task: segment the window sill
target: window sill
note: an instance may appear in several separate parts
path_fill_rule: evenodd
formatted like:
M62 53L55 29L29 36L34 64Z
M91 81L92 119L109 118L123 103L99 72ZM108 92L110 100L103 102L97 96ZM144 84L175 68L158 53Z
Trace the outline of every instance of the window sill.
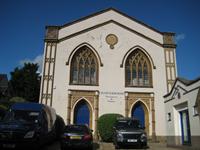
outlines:
M124 87L129 88L153 88L153 86L127 86L127 85Z
M70 83L69 85L73 85L82 86L100 86L97 84L74 84Z

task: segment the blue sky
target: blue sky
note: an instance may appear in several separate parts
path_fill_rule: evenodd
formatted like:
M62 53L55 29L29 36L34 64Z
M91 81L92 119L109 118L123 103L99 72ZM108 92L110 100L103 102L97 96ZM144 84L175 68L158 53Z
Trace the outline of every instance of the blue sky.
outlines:
M130 16L135 18L163 32L176 32L177 49L176 47L177 59L178 76L190 79L194 79L200 76L200 4L200 0L74 0L72 1L68 0L1 0L0 7L0 73L5 73L9 75L11 71L13 71L15 67L20 67L25 62L36 62L42 65L42 59L44 43L45 25L61 25L86 16L104 9L111 7L115 8L125 13Z

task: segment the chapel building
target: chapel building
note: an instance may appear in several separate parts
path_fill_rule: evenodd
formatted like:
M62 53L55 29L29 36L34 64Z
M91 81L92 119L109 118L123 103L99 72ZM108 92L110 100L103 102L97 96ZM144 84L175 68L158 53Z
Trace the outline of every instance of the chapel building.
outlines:
M155 139L163 142L166 138L166 131L164 107L164 100L163 96L170 91L177 76L176 57L176 46L174 40L175 34L170 32L162 32L115 9L110 8L61 26L47 26L46 30L44 52L43 71L40 95L40 102L51 106L55 108L57 113L63 117L67 124L87 124L94 130L94 134L97 135L97 120L101 115L109 113L116 113L128 117L134 117L139 119L141 123L145 128L149 138Z

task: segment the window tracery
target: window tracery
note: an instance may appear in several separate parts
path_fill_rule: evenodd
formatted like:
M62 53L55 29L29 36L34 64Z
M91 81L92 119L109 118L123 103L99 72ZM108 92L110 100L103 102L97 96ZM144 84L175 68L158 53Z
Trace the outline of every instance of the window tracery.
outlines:
M87 46L83 46L78 50L77 51L74 55L72 59L71 66L70 79L70 83L72 84L89 85L96 85L98 82L97 73L98 75L98 65L97 60L95 55Z
M125 64L125 80L126 86L134 86L145 87L152 86L152 73L151 66L150 62L148 58L141 50L137 49L138 50L134 50L128 57Z

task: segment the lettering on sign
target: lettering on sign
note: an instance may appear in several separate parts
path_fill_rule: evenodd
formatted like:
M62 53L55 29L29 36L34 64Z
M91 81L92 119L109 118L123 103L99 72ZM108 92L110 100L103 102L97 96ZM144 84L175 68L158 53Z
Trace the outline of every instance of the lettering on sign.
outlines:
M101 95L124 95L124 93L122 92L100 92Z
M104 99L109 102L116 102L121 100L124 99L124 97L123 99L124 93L122 92L109 92L105 91L107 92L100 92L100 94L103 98Z

